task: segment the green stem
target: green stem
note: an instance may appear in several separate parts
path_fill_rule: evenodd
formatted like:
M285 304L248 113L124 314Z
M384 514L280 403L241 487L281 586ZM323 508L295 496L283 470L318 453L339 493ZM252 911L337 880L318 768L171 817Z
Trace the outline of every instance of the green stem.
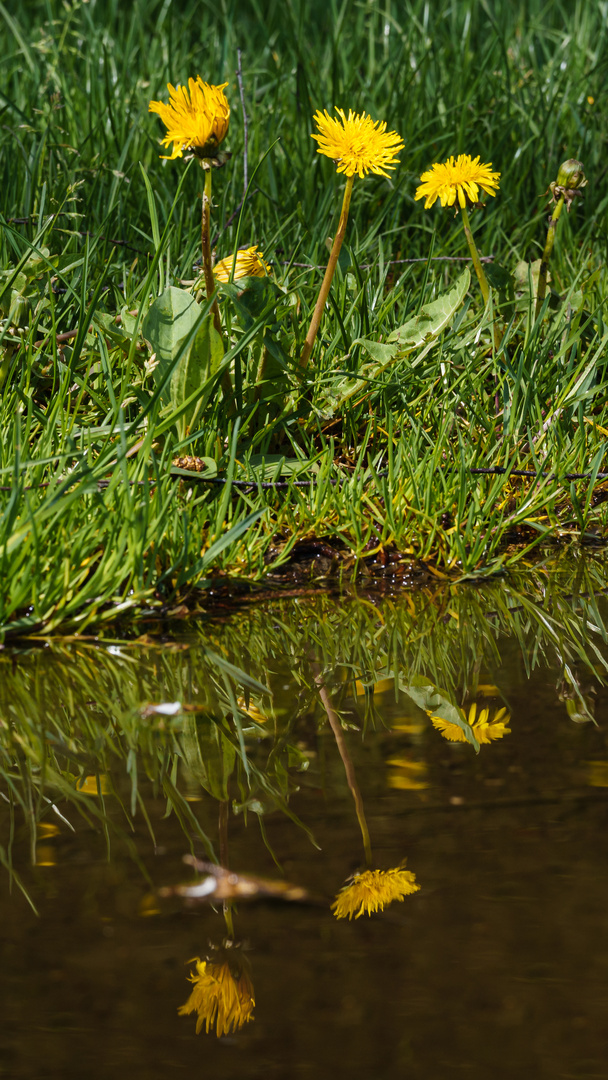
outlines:
M228 846L228 838L229 800L222 800L219 805L219 820L218 824L220 865L227 870L229 861ZM229 901L225 901L223 905L223 912L228 935L232 940L234 937L234 930L232 914L232 905Z
M216 289L216 282L213 274L210 235L211 200L212 176L211 168L207 163L207 168L203 164L205 178L202 202L201 239L202 259L207 300L213 295ZM233 389L229 372L225 371L222 376L222 389L227 400L233 407L234 402ZM218 334L222 335L222 327L218 303L215 297L212 303L212 311L214 327Z
M334 240L327 267L319 293L300 359L301 366L306 367L314 344L329 293L345 234L354 179L354 175L347 178L340 218L338 229Z
M262 354L259 363L256 376L256 387L254 397L255 402L261 399L262 387L265 377L267 364L269 359L269 355L268 348L264 345Z
M539 317L545 298L547 285L548 267L554 243L557 225L560 216L564 205L564 195L561 195L555 206L554 210L549 222L546 242L541 261L539 273L535 319Z
M210 238L211 195L212 177L211 167L204 169L205 178L202 202L201 237L202 258L207 298L208 299L215 293L216 285L213 273ZM221 334L222 327L217 299L214 299L212 305L213 320L216 331Z
M357 781L353 764L349 754L343 730L337 713L333 707L320 672L315 679L323 707L326 713L344 766L347 782L355 803L356 814L361 832L367 870L371 868L372 862L372 854L369 830L367 825L362 797Z
M465 206L461 206L460 210L462 217L463 226L471 257L481 290L484 303L487 308L490 298L490 289L473 236L469 218L467 210ZM494 343L497 351L502 341L502 335L495 318L493 318L493 331Z

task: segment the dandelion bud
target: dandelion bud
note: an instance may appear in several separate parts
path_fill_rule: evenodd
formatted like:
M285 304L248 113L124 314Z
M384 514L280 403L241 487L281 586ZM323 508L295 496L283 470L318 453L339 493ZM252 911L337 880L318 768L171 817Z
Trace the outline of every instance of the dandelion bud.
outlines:
M562 163L558 171L557 186L571 191L582 188L588 183L585 177L583 163L575 159L569 159Z

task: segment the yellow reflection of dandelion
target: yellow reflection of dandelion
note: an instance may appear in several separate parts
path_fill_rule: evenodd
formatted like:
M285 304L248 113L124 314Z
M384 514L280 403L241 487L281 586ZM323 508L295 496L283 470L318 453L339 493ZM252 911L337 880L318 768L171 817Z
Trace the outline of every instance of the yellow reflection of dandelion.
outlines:
M456 160L452 156L444 163L436 163L428 170L421 175L421 182L415 193L415 200L425 199L425 209L432 207L438 197L443 207L454 205L456 199L461 208L477 202L480 188L493 197L497 192L500 173L492 172L491 164L481 164L479 156L474 159L468 155L462 153Z
M241 952L232 955L230 961L223 955L221 960L201 960L195 957L196 971L188 976L194 987L187 1002L177 1010L180 1015L198 1014L196 1028L197 1035L204 1025L207 1034L215 1027L217 1037L236 1031L252 1019L254 1006L253 985Z
M263 277L268 275L271 269L270 265L265 263L256 245L245 249L237 251L236 258L232 255L218 262L213 268L213 272L217 280L225 283L229 282L233 264L235 265L233 280L238 280L248 276Z
M237 699L237 705L239 709L257 723L262 724L266 723L268 719L267 715L264 713L250 700L248 705L246 704L244 696Z
M589 763L589 777L588 782L590 786L599 787L608 787L608 761L595 760Z
M35 863L38 866L55 866L57 862L54 848L50 845L37 845Z
M173 142L173 148L169 160L183 156L184 150L192 151L198 158L215 158L218 147L227 134L230 114L230 107L224 92L227 83L216 86L206 83L199 77L188 79L188 87L168 85L170 100L169 104L158 101L150 101L148 111L158 114L168 132L161 142L167 149Z
M314 117L319 133L311 136L319 143L317 152L329 157L336 163L338 172L350 177L357 174L362 178L369 172L388 177L387 169L393 170L398 162L397 154L404 146L404 142L396 132L386 132L386 121L376 122L367 114L356 114L350 109L347 117L342 109L336 108L339 119L330 116L328 112L318 110Z
M511 718L504 707L496 712L494 716L490 717L490 712L487 708L480 711L479 718L476 722L469 717L469 722L477 739L480 744L486 744L511 733L507 725ZM475 703L471 707L471 713L475 708Z
M486 744L510 734L509 724L510 718L505 707L501 708L492 717L488 708L481 709L477 718L477 705L474 701L470 708L468 716L463 713L463 719L468 722L479 744ZM440 717L431 715L432 724L446 740L454 742L468 742L465 731L455 723L446 720Z
M108 794L111 790L109 778L106 774L100 774L99 777L92 775L79 779L76 785L76 789L83 794L92 795Z
M390 788L405 790L422 790L428 788L427 777L427 766L425 762L414 761L404 757L399 757L387 760L387 765L391 767L396 771L388 773L387 783Z
M366 870L353 876L340 891L331 907L336 918L358 918L364 914L370 914L379 910L396 900L401 901L407 896L419 890L420 886L416 882L415 874L400 867L387 870Z

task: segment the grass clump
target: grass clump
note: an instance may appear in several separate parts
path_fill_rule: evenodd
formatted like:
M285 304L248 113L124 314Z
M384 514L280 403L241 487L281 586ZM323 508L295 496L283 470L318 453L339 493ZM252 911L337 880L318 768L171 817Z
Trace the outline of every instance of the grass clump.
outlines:
M338 4L134 3L127 12L111 0L64 4L50 2L0 8L4 64L0 172L4 195L0 237L1 404L0 633L84 626L143 605L173 607L219 572L259 579L305 537L334 537L355 568L363 559L392 550L440 575L477 575L512 565L532 545L567 531L580 538L601 537L606 517L599 491L608 419L605 401L605 116L594 103L608 55L602 13L589 5L496 4L491 14L471 1L425 5L372 4L351 13ZM230 125L216 123L191 160L160 161L160 139L172 136L147 109L197 73L230 102ZM380 122L404 144L383 175L352 173L314 151L312 116L333 117L337 108ZM416 187L429 164L475 154L500 176L500 187L483 210L457 200L460 216L416 203ZM557 170L566 159L584 163L585 191L547 236L549 185L558 204L565 189ZM328 250L334 246L326 303L317 303ZM339 229L342 171L353 192ZM482 273L488 291L472 289L470 267ZM533 478L514 480L513 469L531 471Z

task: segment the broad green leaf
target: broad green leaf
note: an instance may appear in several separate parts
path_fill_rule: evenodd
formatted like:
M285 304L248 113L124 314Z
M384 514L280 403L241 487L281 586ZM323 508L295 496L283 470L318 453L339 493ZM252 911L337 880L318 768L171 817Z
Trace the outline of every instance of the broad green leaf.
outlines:
M434 339L447 328L464 299L470 284L470 270L466 267L452 289L448 292L429 304L423 306L418 316L399 327L389 335L388 342L398 344L401 355L427 344Z
M361 367L356 377L341 378L327 392L325 404L321 406L322 416L330 417L350 398L371 389L371 385L397 358L422 347L421 359L441 332L447 328L464 299L470 284L470 272L466 267L455 285L448 293L423 307L419 315L390 334L385 344L368 339L357 339L352 343L362 345L372 358L372 362Z
M170 286L153 302L144 320L142 327L143 336L150 344L158 362L155 372L156 382L162 381L176 360L184 350L185 343L195 326L200 310L194 298L189 292ZM162 398L168 404L171 400L170 383L163 391ZM171 382L178 373L174 370Z
M463 732L467 741L479 752L479 744L470 725L463 718L461 711L451 703L445 692L430 682L423 676L416 676L408 684L401 675L399 681L399 688L404 693L420 707L427 712L459 727Z
M178 408L215 373L224 356L224 348L222 338L213 325L211 312L200 324L193 342L179 361L171 381L171 403L174 408ZM180 437L185 437L195 421L201 406L201 399L195 400L180 419L177 424Z
M394 359L398 352L398 347L393 344L385 344L367 339L357 339L357 344L361 344L372 358L375 363L381 365L383 369Z
M169 370L173 372L161 395L161 400L175 409L180 408L184 401L216 371L224 355L222 341L212 324L210 314L201 321L199 305L189 292L170 286L153 303L144 321L142 329L144 338L149 342L158 362L154 374L157 384L163 382ZM178 429L180 437L184 436L195 418L199 404L196 399L178 421Z

